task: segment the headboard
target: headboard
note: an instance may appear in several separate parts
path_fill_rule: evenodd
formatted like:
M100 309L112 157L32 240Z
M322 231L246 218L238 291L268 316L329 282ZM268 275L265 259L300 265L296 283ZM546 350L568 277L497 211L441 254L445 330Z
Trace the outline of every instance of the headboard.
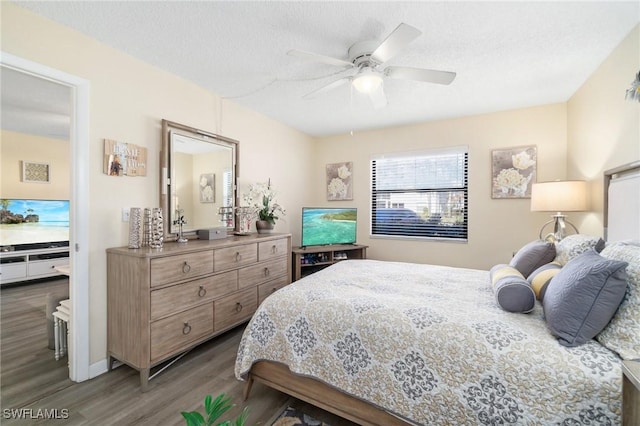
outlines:
M640 160L608 170L604 172L604 236L606 241L640 240Z

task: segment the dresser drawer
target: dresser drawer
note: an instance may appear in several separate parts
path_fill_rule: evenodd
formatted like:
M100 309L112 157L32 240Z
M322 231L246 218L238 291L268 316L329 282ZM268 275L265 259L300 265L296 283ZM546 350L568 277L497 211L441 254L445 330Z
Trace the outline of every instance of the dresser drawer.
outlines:
M151 261L151 287L157 286L200 276L214 272L213 263L213 254L212 250L206 251L153 259Z
M244 268L239 271L239 288L245 288L251 286L255 286L259 284L273 279L283 275L287 275L288 271L288 266L286 262L286 258L282 258L262 263Z
M253 243L254 244L248 244L214 250L214 268L216 272L236 268L258 262L257 261L257 244Z
M194 305L215 299L238 290L238 275L237 271L230 271L228 272L219 274L200 279L152 291L151 294L151 319L154 320L186 309Z
M213 332L213 304L209 303L151 323L151 362L154 363L160 360L164 357L180 350L184 350L191 344Z
M258 260L263 261L271 259L288 255L289 250L288 243L288 239L281 239L277 240L262 242L258 243Z
M214 323L214 327L215 331L220 331L250 318L257 308L257 289L255 287L240 291L214 302L214 310L215 314Z
M290 284L287 276L283 276L281 277L259 285L258 288L258 303L261 304L269 296L273 293L282 288Z

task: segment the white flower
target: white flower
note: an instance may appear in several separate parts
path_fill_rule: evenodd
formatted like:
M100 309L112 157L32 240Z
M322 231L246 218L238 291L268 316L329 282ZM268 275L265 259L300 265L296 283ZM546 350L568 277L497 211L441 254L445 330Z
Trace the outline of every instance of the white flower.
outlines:
M528 155L526 151L522 151L522 152L516 155L512 155L512 163L515 168L520 170L524 170L534 165L535 161Z
M338 168L337 173L338 171L338 177L343 180L348 178L351 174L351 173L346 165L342 165L342 166Z
M328 191L331 198L345 198L347 193L347 187L345 183L341 179L336 177L332 179L328 185Z
M497 177L494 180L495 184L504 192L506 192L511 189L512 190L516 190L524 185L526 189L526 185L531 178L531 174L528 179L521 175L515 168L510 168L501 170Z
M270 185L270 182L266 183L257 183L249 185L249 191L241 196L246 206L253 207L261 220L267 220L272 223L281 216L285 215L286 211L282 206L277 203L275 198L277 193Z

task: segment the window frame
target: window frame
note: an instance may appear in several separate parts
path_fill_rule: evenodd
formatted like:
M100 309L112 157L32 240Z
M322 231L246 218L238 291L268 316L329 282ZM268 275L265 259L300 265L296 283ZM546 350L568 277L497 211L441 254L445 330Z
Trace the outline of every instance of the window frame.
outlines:
M469 198L469 151L468 146L453 146L455 147L440 148L384 154L373 155L370 160L370 197L369 238L377 238L457 242L468 243L469 219L468 204ZM437 181L430 183L419 182L412 187L387 189L378 189L379 177L380 170L377 166L380 160L395 159L424 159L428 161L437 161L438 157L448 156L459 156L456 160L461 166L457 173L462 175L460 184L445 185L445 181ZM455 210L463 216L461 224L444 224L441 219L436 223L431 220L421 218L414 210L406 209L404 205L394 205L391 194L406 194L406 199L416 196L416 204L423 202L425 198L432 197L439 192L448 194L449 200L445 203L436 202L439 210L451 209L461 203L462 207ZM410 215L411 219L394 221L390 219L388 224L380 224L377 219L381 216L380 209L393 209L399 210L388 215ZM415 178L419 171L416 167L412 173ZM389 206L380 207L381 200ZM451 197L459 199L452 201Z

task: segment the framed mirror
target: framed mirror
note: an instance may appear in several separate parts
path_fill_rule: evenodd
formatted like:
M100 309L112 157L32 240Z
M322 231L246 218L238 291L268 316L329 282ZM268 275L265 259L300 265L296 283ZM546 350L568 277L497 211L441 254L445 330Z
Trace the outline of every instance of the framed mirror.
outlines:
M162 120L162 129L163 133L161 156L160 206L163 210L165 241L175 240L178 232L178 225L176 221L181 215L184 219L183 233L187 238L195 237L197 230L218 227L227 227L229 231L235 230L235 220L234 209L237 203L238 153L238 141L170 121Z

